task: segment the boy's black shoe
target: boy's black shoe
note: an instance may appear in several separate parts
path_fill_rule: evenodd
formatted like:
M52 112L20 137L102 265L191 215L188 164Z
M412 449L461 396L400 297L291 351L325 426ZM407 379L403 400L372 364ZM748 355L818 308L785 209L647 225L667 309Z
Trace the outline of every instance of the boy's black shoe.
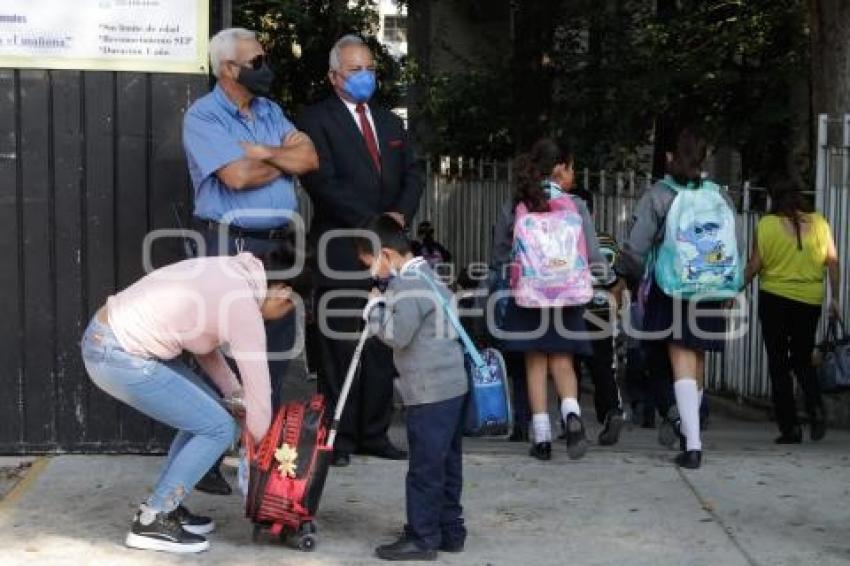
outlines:
M572 413L568 415L566 422L566 439L568 455L570 459L579 459L583 457L587 450L587 441L584 424L578 415Z
M130 530L125 539L126 546L133 548L178 553L195 553L207 550L210 543L202 536L187 532L176 518L170 513L157 513L151 510L147 510L143 507L136 514Z
M530 450L530 455L535 458L539 460L546 461L551 460L551 442L542 442L533 444Z
M389 544L377 547L375 551L376 556L381 559L391 561L432 561L437 559L437 551L432 549L428 550L422 549L412 540L406 536L402 536L396 542Z
M217 464L207 472L195 486L195 490L214 495L230 495L232 492L232 488L223 476Z
M620 433L625 422L623 416L622 411L614 409L608 412L605 417L602 430L598 436L598 442L600 445L607 446L615 445L619 439Z
M169 514L180 523L184 530L190 533L198 535L204 535L212 532L215 528L215 522L209 517L196 515L190 512L186 507L181 504Z
M796 427L791 430L783 433L775 439L775 443L780 445L793 444L802 444L802 431L800 427Z
M445 541L440 544L439 551L443 552L452 553L459 553L463 552L465 544L463 541L457 542L447 542Z
M689 451L684 451L675 458L675 463L679 468L693 469L700 469L702 452L699 450L691 450Z

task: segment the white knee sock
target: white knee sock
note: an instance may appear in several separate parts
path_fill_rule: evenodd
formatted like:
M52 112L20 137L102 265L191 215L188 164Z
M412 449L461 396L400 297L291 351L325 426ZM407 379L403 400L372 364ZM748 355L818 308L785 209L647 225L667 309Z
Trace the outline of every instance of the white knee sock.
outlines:
M532 417L534 436L534 440L536 443L547 442L552 442L552 434L550 418L548 413L535 413Z
M699 417L699 395L696 380L692 378L684 378L676 381L674 385L676 402L681 420L681 431L686 437L688 450L701 450L700 428Z
M581 415L580 407L578 401L574 398L564 398L561 403L561 413L565 422L569 414L573 413L577 416Z

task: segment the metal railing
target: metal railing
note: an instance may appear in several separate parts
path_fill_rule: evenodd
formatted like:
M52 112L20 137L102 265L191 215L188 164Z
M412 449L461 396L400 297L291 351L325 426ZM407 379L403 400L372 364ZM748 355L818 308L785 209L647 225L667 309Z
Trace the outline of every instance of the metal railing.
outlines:
M472 263L487 262L493 235L493 227L506 202L511 198L514 183L512 163L444 157L427 164L425 188L418 213L410 225L414 234L419 221L430 220L434 226L436 239L452 253L455 268L459 270ZM850 258L850 114L836 122L821 115L819 122L819 146L816 190L809 193L815 196L816 208L824 214L832 228L840 259L842 280L846 283ZM707 387L743 398L764 399L770 397L770 384L758 313L759 296L757 286L753 286L748 295L745 318L750 330L741 337L728 337L724 353L710 355L707 361ZM577 184L591 192L594 198L594 219L598 230L610 234L622 243L628 236L635 206L642 193L653 183L650 176L632 171L618 172L592 172L586 169L577 173ZM740 248L745 261L752 248L754 231L763 211L769 207L769 200L763 188L752 187L748 183L741 187L726 188L738 207L736 228ZM848 314L848 286L842 283L840 295L846 318ZM300 191L299 197L305 217L310 218L310 200ZM838 130L842 135L841 142L830 140L830 133Z

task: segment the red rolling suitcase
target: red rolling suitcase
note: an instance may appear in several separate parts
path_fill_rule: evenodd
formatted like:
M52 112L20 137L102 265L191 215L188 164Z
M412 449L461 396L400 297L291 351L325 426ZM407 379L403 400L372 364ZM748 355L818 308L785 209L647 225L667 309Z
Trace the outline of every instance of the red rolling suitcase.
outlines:
M248 492L246 498L246 515L254 524L253 538L255 543L264 529L284 541L293 534L295 547L303 551L315 550L318 534L315 519L330 464L337 429L359 362L365 342L369 335L368 329L363 329L348 370L332 422L328 427L325 401L321 395L314 395L310 400L289 402L280 407L267 434L259 444L254 443L249 434L244 435L243 440L249 465Z

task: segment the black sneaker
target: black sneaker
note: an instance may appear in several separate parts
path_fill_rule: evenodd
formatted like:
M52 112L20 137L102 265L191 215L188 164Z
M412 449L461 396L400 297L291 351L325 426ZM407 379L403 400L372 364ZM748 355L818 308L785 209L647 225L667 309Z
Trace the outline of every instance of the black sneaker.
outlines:
M598 436L598 444L605 446L611 446L617 444L623 426L625 422L623 416L622 411L616 410L611 410L606 414L602 430Z
M572 413L568 415L566 422L566 435L567 451L570 459L579 459L583 457L587 450L587 441L584 424L578 415Z
M186 507L181 504L175 510L171 512L171 516L176 519L187 532L199 535L203 535L212 532L215 528L215 522L209 517L196 515L190 512Z
M701 460L702 452L699 450L682 451L675 459L675 463L679 468L693 469L697 469L701 467Z
M135 517L130 530L125 539L125 545L132 548L161 551L175 553L195 553L207 550L210 543L202 536L188 532L181 526L180 522L169 513L156 513L152 511L140 509Z
M542 442L533 444L530 450L530 456L542 461L546 461L551 460L551 442Z

